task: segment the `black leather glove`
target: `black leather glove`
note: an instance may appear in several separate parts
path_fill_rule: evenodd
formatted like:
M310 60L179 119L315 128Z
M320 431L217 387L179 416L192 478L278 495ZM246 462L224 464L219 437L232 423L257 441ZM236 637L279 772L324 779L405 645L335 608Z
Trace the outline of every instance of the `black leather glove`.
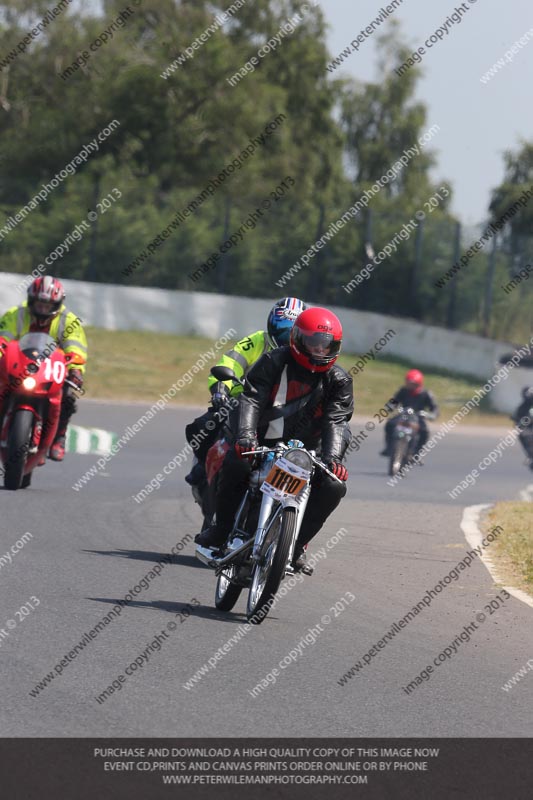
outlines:
M237 439L234 446L235 451L239 459L248 460L252 456L243 456L243 452L252 451L256 449L258 445L257 439L250 437L242 437Z
M80 370L74 369L68 370L67 379L73 383L80 391L83 386L83 376Z
M222 383L217 383L212 394L211 402L214 410L219 411L228 404L229 398L229 392L226 386Z

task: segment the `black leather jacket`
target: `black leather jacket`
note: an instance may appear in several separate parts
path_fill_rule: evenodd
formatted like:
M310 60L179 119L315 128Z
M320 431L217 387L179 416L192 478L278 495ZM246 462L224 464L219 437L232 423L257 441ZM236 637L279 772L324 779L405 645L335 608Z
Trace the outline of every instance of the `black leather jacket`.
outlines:
M414 395L405 387L401 387L392 398L388 402L388 407L400 406L412 408L416 412L424 410L428 410L437 416L439 411L436 401L431 391L423 389L419 394Z
M533 407L533 400L524 400L516 410L511 418L518 426L522 430L526 429L529 427L533 427L532 423L528 424L521 424L521 420L530 419L530 411Z
M326 373L312 373L298 365L292 357L289 347L282 347L263 355L247 374L244 390L240 397L240 404L233 427L235 437L258 438L260 444L271 444L282 439L286 441L291 438L300 439L307 448L319 451L324 461L340 460L346 446L346 437L350 436L348 423L353 413L354 404L352 378L343 368L335 364ZM272 407L286 367L286 401L279 407L286 410L284 417ZM271 423L278 428L277 435L273 435Z

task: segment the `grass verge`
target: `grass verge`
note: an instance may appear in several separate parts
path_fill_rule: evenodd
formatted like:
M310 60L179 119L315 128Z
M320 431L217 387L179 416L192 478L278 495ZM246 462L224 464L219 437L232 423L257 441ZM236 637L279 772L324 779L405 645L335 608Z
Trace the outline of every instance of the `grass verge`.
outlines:
M196 363L201 353L206 353L214 347L213 340L192 336L182 336L135 331L111 331L88 327L89 357L86 385L87 397L114 400L137 400L153 402ZM354 386L356 414L370 416L377 412L403 382L404 372L414 364L396 359L382 358L368 363L363 371L354 376ZM484 383L479 380L435 370L425 370L426 386L433 391L440 406L442 420L448 419L462 407ZM174 397L176 403L206 406L209 398L207 386L209 369L232 344L228 344L212 358L201 372ZM467 418L469 424L511 424L506 416L489 411L483 400L480 408L472 411ZM359 356L343 353L338 361L347 371L354 366Z
M533 596L533 503L523 502L499 502L488 512L483 526L487 531L494 526L500 525L503 531L491 546L491 551L503 583L516 587Z

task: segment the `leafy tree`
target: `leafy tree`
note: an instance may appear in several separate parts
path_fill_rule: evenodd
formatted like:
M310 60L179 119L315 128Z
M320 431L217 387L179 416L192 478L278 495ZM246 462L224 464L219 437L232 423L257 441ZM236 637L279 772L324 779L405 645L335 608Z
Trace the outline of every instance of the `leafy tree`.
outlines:
M367 263L369 243L377 254L442 185L429 177L435 162L430 145L370 201L369 209L339 231L283 289L275 283L428 128L427 108L414 98L421 72L415 68L399 79L393 69L409 55L395 22L380 36L377 80L366 83L334 77L328 72L325 20L318 6L303 14L300 3L292 0L257 0L246 4L184 61L182 55L228 6L227 0L144 0L103 45L91 50L90 46L124 11L123 0L104 0L102 7L65 8L20 54L7 58L49 8L49 0L8 0L0 3L0 228L114 119L121 124L97 149L15 228L0 236L0 269L25 273L40 265L115 187L123 194L50 269L59 276L108 282L273 297L290 291L314 302L333 303L445 323L448 315L450 290L436 290L434 283L453 264L455 221L448 211L452 193L425 219L422 228L376 269L375 274L350 296L341 288ZM479 329L484 313L487 261L483 254L460 277L457 323ZM533 173L533 145L525 144L519 154L507 154L505 181L494 193L491 209L494 218L517 198ZM504 238L505 256L498 256L495 281L509 263L516 266L527 257L533 203L517 215ZM228 81L270 39L286 28L288 20L296 20L293 31L234 87ZM123 272L191 201L198 206L128 277ZM235 232L247 225L242 239L220 258L216 268L196 282L189 277ZM244 158L243 151L276 118L278 127ZM295 184L277 201L270 195L289 175ZM209 197L203 190L227 168L231 171ZM256 208L264 212L253 229L248 221ZM494 307L500 314L501 298L494 297Z

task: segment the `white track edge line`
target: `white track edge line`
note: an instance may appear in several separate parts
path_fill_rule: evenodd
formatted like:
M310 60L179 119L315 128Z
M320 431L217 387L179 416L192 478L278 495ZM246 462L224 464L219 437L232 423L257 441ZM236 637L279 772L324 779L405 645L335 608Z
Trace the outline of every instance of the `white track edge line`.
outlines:
M472 548L480 546L484 537L479 526L479 520L483 511L492 507L489 503L465 507L461 523L461 527L468 543ZM490 556L485 554L484 548L480 557L495 583L502 585L503 583ZM504 589L517 599L533 608L533 598L521 590L508 586L503 586Z

